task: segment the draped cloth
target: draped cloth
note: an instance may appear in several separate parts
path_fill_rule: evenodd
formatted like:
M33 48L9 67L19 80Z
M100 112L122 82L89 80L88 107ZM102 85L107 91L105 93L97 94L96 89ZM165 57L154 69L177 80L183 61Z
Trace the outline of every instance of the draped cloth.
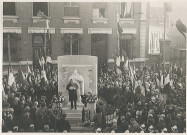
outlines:
M160 53L160 43L159 41L162 37L163 39L164 33L163 35L163 30L157 27L150 27L149 34L149 49L148 54L155 55L159 55Z
M77 94L77 99L78 103L81 103L81 95L84 95L84 81L83 77L79 74L78 75L77 70L74 70L74 72L69 78L70 81L72 79L74 83L76 83L78 85Z

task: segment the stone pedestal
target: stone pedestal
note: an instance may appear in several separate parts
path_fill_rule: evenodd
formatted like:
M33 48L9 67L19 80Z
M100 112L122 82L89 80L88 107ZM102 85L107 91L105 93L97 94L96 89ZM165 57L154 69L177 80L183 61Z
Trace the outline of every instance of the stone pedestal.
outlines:
M63 97L64 95L65 100L63 104L63 107L69 106L70 102L69 101L69 94L67 89L66 91L66 86L67 86L71 78L74 77L77 81L77 83L80 83L80 87L77 91L77 94L79 99L77 102L77 104L81 104L81 99L80 97L82 93L88 95L88 92L92 92L93 94L97 94L97 66L98 68L97 61L97 57L93 56L81 55L67 55L65 56L60 56L57 58L58 64L58 92L62 92ZM94 111L96 107L96 105L90 105L88 104L90 110L94 113ZM78 74L75 78L74 76L75 76L75 73ZM81 79L76 79L79 78ZM84 83L83 85L81 84Z
M90 119L92 122L93 118L93 117L96 111L96 103L87 103L87 105L86 109L89 110L90 110Z

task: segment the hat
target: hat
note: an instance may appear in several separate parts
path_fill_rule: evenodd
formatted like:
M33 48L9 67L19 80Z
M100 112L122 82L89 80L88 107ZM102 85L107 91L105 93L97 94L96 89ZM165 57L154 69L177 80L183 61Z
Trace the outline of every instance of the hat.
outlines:
M145 125L143 124L139 127L142 129L146 128L145 127Z
M162 114L161 113L160 118L165 118L165 116L166 115Z
M165 128L160 131L164 132L167 132L167 128Z
M49 125L44 125L44 131L49 131Z
M121 118L121 121L124 121L125 120L125 116L121 116L120 120Z
M113 124L118 122L117 121L116 119L113 119Z
M9 108L9 112L12 113L14 112L14 109L13 108Z
M19 98L17 97L15 97L14 101L19 101Z
M175 125L172 127L171 128L173 132L177 132L177 126Z
M153 126L152 125L147 129L152 130L153 130Z
M140 100L137 104L137 105L141 105L142 104Z
M152 114L148 114L148 117L153 117L153 115Z
M34 127L34 124L30 124L30 127Z
M97 128L96 131L97 132L101 132L101 128Z
M29 112L30 111L30 107L28 106L27 105L24 109L25 112Z
M67 130L64 130L63 133L67 133Z
M129 133L129 130L127 130L123 133Z
M13 129L18 129L18 126L14 126Z

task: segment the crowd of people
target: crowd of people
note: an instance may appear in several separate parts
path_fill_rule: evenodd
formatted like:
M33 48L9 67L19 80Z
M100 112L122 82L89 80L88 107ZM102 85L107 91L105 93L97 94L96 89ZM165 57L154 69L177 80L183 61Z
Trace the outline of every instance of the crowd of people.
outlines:
M69 123L66 119L66 113L62 110L61 106L62 98L62 94L58 92L57 72L52 72L49 70L51 72L45 72L46 70L41 70L41 71L37 69L33 71L30 70L29 65L27 68L27 74L23 74L23 72L20 67L16 77L16 74L13 75L10 71L8 78L6 75L3 79L3 98L2 105L3 109L2 118L2 132L68 132L72 129ZM54 108L53 104L57 105Z
M179 66L174 65L165 67L165 70L163 70L163 65L154 64L150 67L145 64L138 67L131 66L125 67L127 68L122 67L122 73L118 72L121 68L116 66L113 70L107 68L103 69L99 78L98 88L99 96L103 98L109 104L115 107L116 111L113 113L117 113L116 117L109 119L106 125L104 118L101 114L111 111L109 110L97 110L97 114L94 119L100 119L100 122L95 121L95 131L98 132L136 133L181 133L186 132L186 100L185 96L186 92L186 78L185 74Z
M186 77L181 68L174 65L166 67L163 73L162 66L154 64L153 66L142 65L138 67L132 66L128 63L123 65L127 67L115 67L111 69L104 67L98 79L98 98L105 101L106 104L110 105L109 109L105 107L101 109L101 108L97 106L96 113L93 118L94 132L140 133L179 133L186 132L186 111L185 100L181 98L185 95L186 81ZM10 85L10 77L3 77L3 100L2 131L5 132L70 132L71 128L70 124L66 119L66 115L60 105L62 95L58 91L57 72L53 72L50 70L40 68L40 70L32 71L27 70L26 78L21 69L19 70L17 78ZM115 108L116 117L109 120L105 118L106 113L110 112L110 108ZM52 107L54 102L56 103L56 107ZM181 93L185 94L181 95Z

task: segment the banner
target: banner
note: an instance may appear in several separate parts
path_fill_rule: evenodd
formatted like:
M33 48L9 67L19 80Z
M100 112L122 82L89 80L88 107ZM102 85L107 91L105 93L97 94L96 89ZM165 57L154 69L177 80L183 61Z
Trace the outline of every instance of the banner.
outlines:
M160 55L160 41L159 41L162 37L163 39L164 34L163 30L161 29L163 28L155 27L150 27L149 34L149 47L148 54L155 55Z

